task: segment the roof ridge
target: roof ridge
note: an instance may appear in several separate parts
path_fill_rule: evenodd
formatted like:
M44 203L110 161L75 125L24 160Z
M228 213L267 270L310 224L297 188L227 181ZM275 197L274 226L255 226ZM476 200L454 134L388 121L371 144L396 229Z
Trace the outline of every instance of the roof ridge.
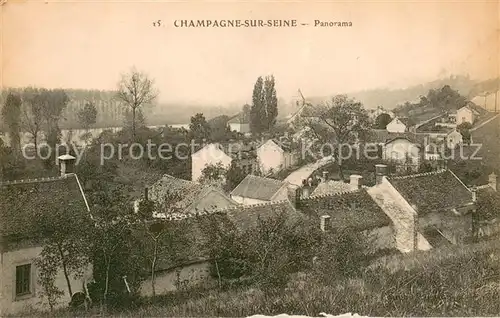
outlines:
M46 177L30 179L23 179L7 181L2 181L0 182L0 186L14 185L19 184L24 184L33 183L46 182L62 180L69 178L67 177L76 175L73 173L69 173L62 176L52 177Z
M435 175L440 174L449 170L446 169L442 169L438 170L429 172L419 173L407 175L400 176L388 177L389 180L399 180L413 178L425 176Z
M307 197L304 197L303 200L314 199L322 198L326 198L336 196L340 196L353 193L360 192L366 189L353 189L351 190L346 190L333 193L321 194L315 195L311 195Z

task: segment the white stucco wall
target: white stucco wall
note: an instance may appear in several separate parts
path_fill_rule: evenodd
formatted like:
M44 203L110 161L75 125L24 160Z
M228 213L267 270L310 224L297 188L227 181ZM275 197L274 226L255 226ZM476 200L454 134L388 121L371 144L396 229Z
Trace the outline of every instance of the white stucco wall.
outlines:
M201 176L203 170L206 166L211 165L215 165L219 162L225 167L229 169L232 159L221 150L217 146L216 144L211 144L206 146L197 152L192 155L192 181L197 182Z
M156 294L161 294L178 290L183 287L187 288L195 286L199 284L210 283L209 262L202 262L163 272L158 272L155 281L155 290ZM140 294L143 296L152 296L152 290L151 279L147 279L141 283L140 290Z
M458 125L462 124L460 123L468 122L472 124L474 121L474 115L470 109L463 107L464 108L460 108L457 112L456 121L457 126Z
M6 252L1 254L2 269L0 279L0 316L25 312L31 308L45 310L49 309L48 304L42 295L44 289L38 283L38 273L34 263L42 249L41 247L28 247ZM32 294L18 299L16 299L15 292L16 266L24 265L30 263L31 265L31 286ZM57 288L64 292L63 297L59 298L57 306L67 306L71 299L68 290L66 280L61 269L56 276L55 285ZM72 287L72 292L74 293L82 290L82 282L74 279L70 277L70 283Z
M386 126L386 130L391 133L403 133L406 131L406 127L399 119L395 118Z
M416 145L405 139L397 139L389 143L384 146L383 157L384 160L388 160L402 162L406 162L407 156L411 157L411 163L415 164L419 164L420 154L420 149Z
M284 151L280 147L270 140L257 149L257 156L259 163L261 172L265 174L269 172L270 170L277 171L284 168L285 162L284 155Z

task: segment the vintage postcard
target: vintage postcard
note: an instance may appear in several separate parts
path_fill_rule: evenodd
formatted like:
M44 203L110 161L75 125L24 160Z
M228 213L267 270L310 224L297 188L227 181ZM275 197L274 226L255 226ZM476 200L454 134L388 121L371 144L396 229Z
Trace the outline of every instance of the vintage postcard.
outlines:
M500 8L498 0L456 1L111 1L4 0L0 2L0 316L205 317L500 316L500 189L497 178L500 173Z

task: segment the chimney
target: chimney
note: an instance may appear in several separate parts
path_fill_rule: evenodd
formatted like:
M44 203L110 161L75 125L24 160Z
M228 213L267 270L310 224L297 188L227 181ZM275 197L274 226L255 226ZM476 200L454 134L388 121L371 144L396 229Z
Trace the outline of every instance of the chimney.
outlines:
M477 202L477 191L476 187L473 187L471 190L472 198L472 202L475 203Z
M320 228L322 232L327 232L329 230L330 224L330 216L328 215L322 215L320 219Z
M488 183L491 188L496 191L497 191L497 177L495 173L493 171L489 176Z
M76 158L68 154L67 154L57 157L60 168L60 173L61 177L66 175L67 174L74 173L74 165Z
M323 180L325 183L328 179L328 171L323 171L322 174Z
M288 199L294 208L297 208L299 203L302 191L301 187L291 184L290 184L287 189Z
M376 184L381 184L382 181L384 176L387 176L387 165L383 164L376 164L375 166L376 172L375 170L376 176Z
M362 176L360 175L351 175L350 178L350 185L352 190L357 190L361 189L362 185Z
M147 200L145 201L149 200L148 189L149 191L148 187L145 187L144 190L144 200Z
M306 186L302 188L302 196L305 198L309 197L311 191L311 187L307 186Z

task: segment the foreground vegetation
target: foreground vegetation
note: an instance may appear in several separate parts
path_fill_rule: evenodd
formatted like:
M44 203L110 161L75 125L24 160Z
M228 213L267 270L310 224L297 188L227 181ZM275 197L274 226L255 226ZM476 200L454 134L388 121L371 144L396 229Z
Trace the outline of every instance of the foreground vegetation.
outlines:
M135 317L140 316L176 316L196 316L200 317L213 316L247 316L255 314L275 315L284 313L302 315L316 316L320 313L338 314L349 312L372 316L496 316L500 315L499 251L497 242L488 242L489 246L474 254L462 253L458 257L436 250L430 252L434 257L432 263L423 262L409 270L399 269L394 272L381 268L374 268L350 277L340 276L325 270L312 269L304 273L291 275L291 279L286 285L267 288L252 286L205 290L195 289L158 297L154 303L147 299L142 299L136 303L134 308L110 313L110 315ZM58 316L93 315L97 312L77 313L65 310L53 313ZM441 260L435 256L442 254Z

